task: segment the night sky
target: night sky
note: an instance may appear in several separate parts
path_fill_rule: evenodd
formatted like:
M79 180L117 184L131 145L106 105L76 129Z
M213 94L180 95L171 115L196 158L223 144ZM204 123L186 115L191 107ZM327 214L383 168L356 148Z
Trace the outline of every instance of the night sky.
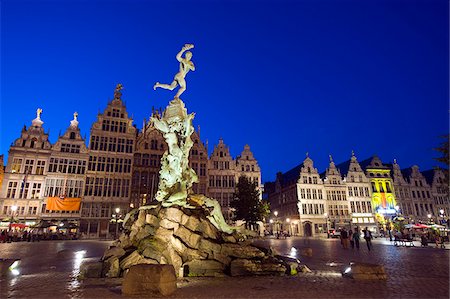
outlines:
M321 172L328 166L328 155L332 154L336 164L349 159L353 149L360 161L376 154L386 163L396 158L402 169L417 164L422 171L439 164L432 159L440 154L432 150L442 141L439 137L449 132L449 9L447 0L401 1L168 1L37 1L3 0L1 4L1 67L0 154L5 154L5 164L10 144L19 136L23 125L30 126L39 106L43 109L42 120L53 144L68 127L74 111L78 111L81 131L89 139L90 127L112 98L116 83L124 84L123 99L138 128L142 128L143 119L150 116L152 107L164 108L176 93L160 89L153 91L154 82L170 83L179 68L175 56L185 43L194 43L193 60L197 71L187 74L187 91L181 96L190 112L196 112L194 126L201 125L201 139L209 142L209 154L222 136L235 158L249 144L262 170L263 181L273 181L277 171L285 172L303 161L307 151Z

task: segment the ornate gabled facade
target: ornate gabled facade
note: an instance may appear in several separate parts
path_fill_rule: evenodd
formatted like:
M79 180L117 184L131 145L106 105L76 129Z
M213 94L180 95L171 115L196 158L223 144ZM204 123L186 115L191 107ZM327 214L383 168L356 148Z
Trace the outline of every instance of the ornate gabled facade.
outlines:
M328 209L326 199L326 190L323 182L320 177L318 170L314 167L313 160L307 155L302 164L297 182L297 195L295 198L297 199L298 212L300 216L300 233L305 236L316 236L327 233L328 228L328 216L334 218L329 212Z
M330 155L330 161L329 166L326 170L325 175L323 182L326 194L328 212L328 216L334 227L335 228L348 227L351 220L351 217L349 211L350 209L349 202L347 199L347 188L340 172Z
M44 132L43 122L40 117L43 109L38 108L36 119L33 119L32 124L28 129L24 126L20 137L14 141L10 148L9 152L8 161L0 194L1 215L14 219L21 219L33 223L37 221L44 202L43 190L45 179L47 165L51 151L51 145L48 139L48 134Z
M50 156L44 186L44 196L47 202L43 204L41 216L42 219L75 219L78 223L80 216L80 203L84 192L86 173L89 155L84 139L81 135L78 126L78 113L74 112L74 117L66 131L63 135L58 138L57 142L53 145ZM53 211L48 201L59 200L66 201L70 200L75 204L71 205L52 205L58 207Z
M132 165L136 134L136 129L133 125L133 120L129 117L124 104L121 99L122 84L118 84L114 93L114 99L109 102L105 111L97 116L97 121L92 125L89 146L89 158L82 211L80 230L90 237L108 237L113 230L110 226L111 215L116 214L115 210L119 208L123 216L128 211L130 202L132 174Z
M434 203L433 218L437 220L436 222L444 225L448 225L448 221L450 213L449 187L446 183L446 170L439 168L434 169L421 172L426 179L428 184L431 188L431 193Z
M369 177L372 195L372 207L375 213L388 217L395 216L397 213L396 207L397 205L395 197L393 181L390 174L390 168L383 164L381 160L376 155L360 163L365 168L366 176Z
M403 175L409 184L409 193L412 197L410 198L414 205L415 215L415 220L426 222L430 219L428 219L430 214L430 218L434 216L434 201L431 193L431 189L427 182L425 178L420 171L418 166L416 165L402 170Z
M408 221L415 218L417 214L415 207L415 203L413 199L411 194L410 185L403 175L399 165L395 158L392 167L392 178L394 186L395 194L400 211L406 219Z
M245 176L251 181L257 184L261 190L261 171L257 161L254 156L251 150L249 145L244 145L244 149L241 153L241 155L236 158L236 176L237 174L236 182L240 176Z
M377 224L375 214L372 208L371 197L370 181L366 176L353 151L352 154L351 159L337 166L341 173L344 177L344 181L347 188L347 197L350 208L351 222L353 230L357 226L361 229L367 227L376 233L377 229Z
M218 146L216 145L211 156L210 157L208 165L208 196L214 198L220 203L224 217L228 220L232 217L232 211L230 207L230 203L233 198L233 195L235 191L236 179L236 162L230 154L229 147L220 138Z
M49 137L42 127L43 122L40 118L42 110L38 108L36 117L29 128L23 127L20 137L10 147L7 167L3 168L3 155L0 155L0 218L18 221L30 225L40 220L58 220L60 226L66 220L79 223L79 232L86 238L110 237L118 227L114 223L132 207L138 207L152 201L158 188L160 164L161 158L167 148L165 140L151 122L145 122L142 131L138 133L121 98L121 83L115 88L114 97L108 104L104 112L98 114L96 122L92 124L88 148L79 131L77 113L66 131L52 147L49 141ZM261 187L261 171L248 145L245 146L240 156L234 161L222 140L209 160L207 146L200 140L200 128L191 135L193 145L190 151L189 165L197 174L198 182L193 184L193 192L215 198L220 202L229 220L232 212L229 205L235 191L235 185L241 174L249 177ZM1 230L10 228L10 221L1 221L0 226ZM152 116L157 117L158 112L154 110ZM213 174L209 176L210 169ZM118 207L120 212L116 213Z

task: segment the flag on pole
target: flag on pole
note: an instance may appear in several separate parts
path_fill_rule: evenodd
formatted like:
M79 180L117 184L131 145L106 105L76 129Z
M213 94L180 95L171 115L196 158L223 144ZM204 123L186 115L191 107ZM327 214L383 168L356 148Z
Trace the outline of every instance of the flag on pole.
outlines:
M21 194L23 194L23 191L26 184L29 171L27 171L24 176L21 187Z

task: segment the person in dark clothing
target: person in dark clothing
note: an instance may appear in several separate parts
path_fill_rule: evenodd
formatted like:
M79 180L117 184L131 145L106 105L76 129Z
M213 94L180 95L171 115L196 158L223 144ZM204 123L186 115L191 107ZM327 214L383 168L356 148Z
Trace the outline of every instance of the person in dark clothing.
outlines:
M371 251L372 247L371 240L372 240L372 236L371 232L368 228L367 226L363 231L364 235L364 239L366 240L366 244L369 251Z
M359 251L360 245L360 234L359 227L357 227L356 226L355 231L352 236L354 243L354 244Z
M344 227L341 231L342 245L344 249L348 249L348 242L349 242L348 238L348 234L345 228Z
M350 242L351 247L353 250L355 245L353 237L353 232L351 228L348 233L348 237Z

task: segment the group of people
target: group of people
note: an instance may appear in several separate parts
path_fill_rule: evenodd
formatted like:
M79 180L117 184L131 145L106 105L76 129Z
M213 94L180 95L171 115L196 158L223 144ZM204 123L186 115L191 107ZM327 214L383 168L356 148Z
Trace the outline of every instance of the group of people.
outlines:
M18 242L22 241L33 242L43 240L69 240L78 238L77 234L73 234L71 233L67 234L60 231L54 232L45 232L41 229L35 229L30 229L22 230L16 229L2 230L0 233L0 243Z
M341 244L344 249L349 249L349 243L352 249L356 247L359 251L360 247L360 241L361 233L359 229L359 227L355 227L354 231L351 229L347 231L344 227L340 231L340 236ZM370 252L372 248L372 246L371 240L373 239L371 231L370 231L367 226L362 232L363 232L363 237L366 242L367 247Z
M425 232L421 233L420 237L420 241L421 247L428 247L428 243L434 242L436 248L445 248L445 240L444 236L441 236L439 232L435 232L431 231L432 232ZM402 231L394 229L395 230L388 230L389 241L396 241L403 240L414 241L416 233L411 230L405 229Z
M2 230L0 234L0 243L12 242L25 241L31 242L38 241L42 238L42 232L40 232L36 230L31 230L29 231L27 230L11 229L9 230Z

